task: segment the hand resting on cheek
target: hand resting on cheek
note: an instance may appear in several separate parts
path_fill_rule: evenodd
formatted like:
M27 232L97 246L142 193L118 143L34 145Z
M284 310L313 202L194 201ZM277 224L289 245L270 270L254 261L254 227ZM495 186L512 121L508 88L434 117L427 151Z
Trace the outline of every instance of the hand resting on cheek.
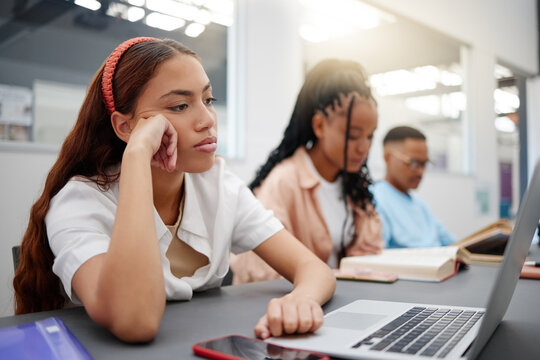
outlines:
M171 172L175 170L177 157L177 141L178 139L176 131L168 119L163 114L147 114L137 120L128 142L128 146L136 144L140 144L147 147L151 152L152 156L151 165L158 167L166 171Z

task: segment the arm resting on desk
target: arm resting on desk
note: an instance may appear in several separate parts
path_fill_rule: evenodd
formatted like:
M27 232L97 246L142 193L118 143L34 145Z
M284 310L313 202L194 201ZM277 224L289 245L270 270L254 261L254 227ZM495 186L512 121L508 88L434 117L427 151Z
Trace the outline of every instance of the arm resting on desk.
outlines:
M89 316L96 322L104 326L120 339L129 342L142 342L152 340L157 333L165 307L166 301L165 287L154 219L152 183L149 155L128 146L124 152L121 171L119 197L115 221L108 252L93 257L81 265L73 277L72 287L84 306ZM148 162L140 160L148 157Z
M259 321L255 328L255 335L262 338L266 338L270 336L280 336L284 334L312 332L322 326L323 316L321 305L331 298L335 290L336 280L330 268L301 243L285 230L283 230L270 237L253 251L283 276L294 284L294 288L292 292L280 298L272 299L268 305L267 312Z

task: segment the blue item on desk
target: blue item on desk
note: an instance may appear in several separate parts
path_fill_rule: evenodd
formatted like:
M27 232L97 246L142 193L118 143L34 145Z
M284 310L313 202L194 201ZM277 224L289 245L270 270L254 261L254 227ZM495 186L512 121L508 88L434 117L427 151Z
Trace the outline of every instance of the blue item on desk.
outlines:
M19 360L33 359L50 360L70 359L79 360L91 360L92 358L87 351L60 319L53 317L34 322L21 325L8 327L0 329L0 358L4 359Z

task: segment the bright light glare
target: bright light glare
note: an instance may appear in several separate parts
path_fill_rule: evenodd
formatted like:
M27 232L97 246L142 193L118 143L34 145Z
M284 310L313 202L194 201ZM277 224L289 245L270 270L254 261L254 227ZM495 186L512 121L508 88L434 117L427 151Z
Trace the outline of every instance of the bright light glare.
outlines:
M465 110L466 102L466 98L464 92L452 92L454 93L444 94L441 97L441 113L444 117L457 119L460 117L460 113Z
M229 0L205 0L204 3L205 7L214 12L220 13L227 14L232 16L234 8L233 2Z
M440 71L440 83L446 86L459 86L463 84L462 76L456 73L445 70Z
M145 16L145 10L141 8L120 3L116 3L112 2L109 6L107 10L107 15L118 18L121 18L133 22L138 21Z
M417 111L426 114L434 116L439 115L441 106L440 100L439 96L435 95L424 96L412 97L405 99L405 104L409 109Z
M137 6L141 7L145 5L144 4L145 0L127 0L127 1L130 5Z
M202 9L200 9L197 13L194 18L195 22L205 25L209 24L211 20L211 15L209 11Z
M205 26L201 24L197 23L191 23L186 27L185 32L186 35L195 38L197 37L205 30Z
M388 95L392 95L408 93L425 90L436 89L436 81L429 76L426 76L426 72L418 71L413 72L401 69L403 70L392 71L385 73L375 74L370 77L370 82L377 93L383 96Z
M494 94L495 105L495 109L496 113L510 113L514 112L518 109L520 105L520 101L518 95L509 91L500 89L495 89Z
M301 35L305 40L315 42L320 42L322 38L336 38L351 34L358 30L372 29L384 23L389 23L397 21L394 16L383 12L373 7L356 0L300 0L303 6L305 15L302 21L303 25L299 30ZM313 29L307 30L310 26ZM316 37L312 34L316 32Z
M212 15L211 13L211 21L217 24L229 27L233 24L233 21L232 14L230 15L217 13L213 13Z
M91 10L97 10L101 8L101 4L99 1L95 0L75 0L74 3L79 6L84 7Z
M144 9L138 7L132 6L131 8L130 6L127 12L127 19L132 22L134 22L138 21L144 17L145 16L145 12Z
M305 25L307 24L300 26L300 34L302 38L313 43L317 43L322 42L328 40L327 32L324 31L318 28L311 25Z
M118 18L127 19L127 15L128 7L126 4L118 3L111 3L107 9L107 10L106 14L112 17Z
M510 133L514 132L516 130L516 126L514 122L509 118L507 116L503 116L501 117L497 117L495 120L495 128L499 131L503 132Z
M162 30L171 31L179 28L185 25L185 20L178 18L154 12L147 15L145 19L145 23L149 26L162 29Z
M147 0L146 5L148 9L172 16L182 18L186 20L192 21L195 17L198 11L198 8L193 6L176 1L172 0Z
M495 64L494 73L494 75L496 79L507 78L513 77L513 74L511 70L499 64Z

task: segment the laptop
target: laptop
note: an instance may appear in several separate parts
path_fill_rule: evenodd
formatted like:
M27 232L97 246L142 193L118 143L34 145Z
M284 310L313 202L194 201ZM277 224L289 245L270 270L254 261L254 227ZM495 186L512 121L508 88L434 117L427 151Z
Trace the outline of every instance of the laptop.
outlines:
M357 300L327 314L323 326L313 334L299 335L268 339L268 342L288 347L316 351L342 358L363 359L475 359L479 354L504 316L513 294L540 217L540 161L537 161L531 181L519 209L515 224L487 304L487 308L455 307L446 305L420 304L366 300Z

